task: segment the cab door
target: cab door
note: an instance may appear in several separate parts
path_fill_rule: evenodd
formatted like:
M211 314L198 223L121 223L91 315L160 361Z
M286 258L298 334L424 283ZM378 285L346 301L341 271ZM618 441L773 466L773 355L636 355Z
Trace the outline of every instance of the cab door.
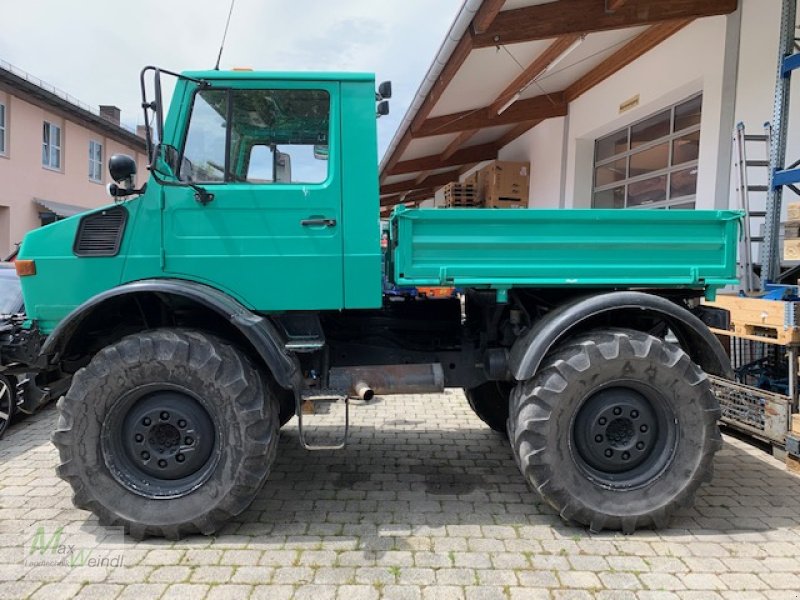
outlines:
M163 271L165 276L189 279L212 285L234 296L251 309L259 311L339 309L343 307L343 256L338 82L258 82L251 80L236 80L227 87L205 87L194 91L188 125L180 153L179 186L165 186L162 216Z

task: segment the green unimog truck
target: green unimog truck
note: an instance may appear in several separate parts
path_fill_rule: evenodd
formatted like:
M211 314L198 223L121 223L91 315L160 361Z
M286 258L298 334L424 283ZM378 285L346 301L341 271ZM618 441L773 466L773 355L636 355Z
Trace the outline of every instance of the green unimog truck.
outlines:
M134 160L121 155L110 158L114 204L29 232L16 260L25 298L25 318L2 345L2 365L8 372L39 372L46 380L72 375L71 387L58 402L59 420L53 440L60 453L59 475L73 487L75 505L94 512L102 523L122 525L135 537L209 534L246 508L269 478L281 425L297 415L301 440L308 448L329 452L342 444L313 445L303 424L304 407L326 401L463 388L475 413L494 429L506 434L524 479L567 520L598 530L664 526L675 508L689 504L701 482L711 477L712 457L720 445L719 408L705 373L726 375L729 358L699 317L700 300L735 282L739 213L723 211L396 209L390 218L386 268L389 280L397 286L445 286L463 289L463 298L388 301L383 297L376 146L376 91L372 74L205 71L176 74L148 66L141 75L151 165L145 182L136 182ZM162 106L161 78L177 77L169 111ZM390 88L382 85L377 96L382 103Z

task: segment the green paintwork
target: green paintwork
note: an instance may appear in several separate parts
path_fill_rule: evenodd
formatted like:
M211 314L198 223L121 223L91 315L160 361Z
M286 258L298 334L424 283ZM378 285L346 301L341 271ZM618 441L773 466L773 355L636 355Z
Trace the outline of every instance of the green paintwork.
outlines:
M28 233L18 257L36 259L37 274L21 280L29 322L47 334L73 309L103 291L128 282L154 278L177 278L205 283L227 293L255 312L379 308L382 300L374 78L371 74L316 73L312 74L204 71L185 73L212 88L251 89L313 89L326 91L332 100L327 150L328 178L319 184L265 183L203 183L203 187L216 198L205 206L196 201L194 190L184 185L161 186L151 175L145 194L125 202L129 215L119 255L111 257L76 258L72 250L80 215ZM735 243L739 216L738 212L469 210L399 210L391 217L395 282L400 285L454 285L496 288L500 298L513 286L693 287L712 295L717 287L735 282ZM164 126L164 143L182 148L197 83L183 78L177 82ZM301 219L336 219L334 227L301 226ZM167 182L180 183L161 159L158 166Z
M116 257L78 258L71 252L80 215L31 232L24 238L19 257L36 259L37 276L22 278L27 315L46 333L51 331L70 311L98 293L121 284L147 278L178 278L201 282L224 291L255 312L373 308L381 306L381 253L379 243L379 219L374 75L354 73L280 73L207 71L184 73L189 77L205 80L212 87L240 89L323 89L331 96L329 167L328 180L319 184L203 184L216 200L204 206L195 201L193 189L186 187L162 187L150 176L145 194L125 203L129 217L120 252ZM188 80L178 80L165 121L164 143L181 148L196 84ZM318 217L337 219L335 228L303 227L300 220Z
M396 284L414 286L443 285L465 287L482 287L504 290L515 286L538 287L639 287L662 288L687 287L707 290L711 296L718 287L736 283L736 245L741 213L732 211L565 210L463 209L399 209L392 214L390 225L393 236L393 275Z

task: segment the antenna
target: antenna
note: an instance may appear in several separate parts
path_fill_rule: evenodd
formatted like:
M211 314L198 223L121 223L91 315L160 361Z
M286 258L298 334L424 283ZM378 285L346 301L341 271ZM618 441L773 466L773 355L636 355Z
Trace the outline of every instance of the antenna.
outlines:
M235 0L231 0L230 8L225 27L219 51L217 59L214 70L219 70L220 62L226 39L227 33L235 3Z

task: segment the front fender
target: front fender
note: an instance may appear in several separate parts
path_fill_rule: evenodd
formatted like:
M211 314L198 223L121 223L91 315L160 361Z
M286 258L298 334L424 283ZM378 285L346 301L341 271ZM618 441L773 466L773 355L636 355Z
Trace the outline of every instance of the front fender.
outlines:
M271 321L260 315L253 313L232 297L212 287L195 282L177 279L151 279L133 282L109 289L93 297L76 308L60 321L43 344L41 354L52 362L57 360L70 340L80 329L82 323L99 307L108 301L128 295L151 293L178 296L197 303L223 316L244 336L271 371L277 383L282 387L292 389L299 370L296 359L285 350L281 336Z

